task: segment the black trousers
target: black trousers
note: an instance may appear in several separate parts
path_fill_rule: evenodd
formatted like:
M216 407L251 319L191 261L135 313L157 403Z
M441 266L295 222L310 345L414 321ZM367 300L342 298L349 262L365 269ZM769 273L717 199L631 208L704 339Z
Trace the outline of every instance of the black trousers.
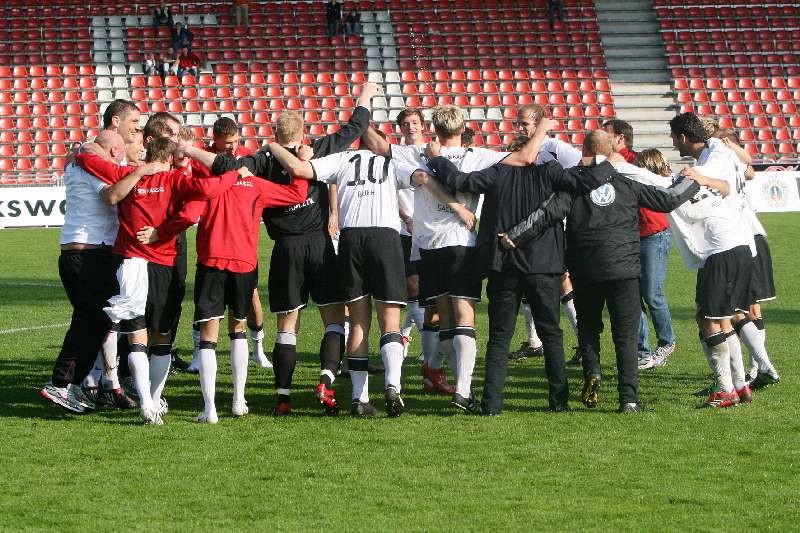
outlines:
M574 300L577 316L579 345L582 361L584 378L594 374L601 375L600 354L600 335L604 328L602 314L607 305L611 323L612 337L615 348L618 374L619 403L632 403L638 401L638 370L637 353L638 333L641 310L639 278L584 285L579 283L574 283Z
M549 388L548 401L551 408L566 404L569 396L566 380L562 332L560 328L560 274L523 274L514 269L507 269L500 273L494 272L490 274L487 287L489 324L489 339L487 343L485 378L482 400L482 408L485 413L498 413L502 410L503 391L507 375L509 345L514 333L521 297L525 296L531 308L535 324L544 349L545 369Z
M90 371L105 336L111 326L111 321L103 310L108 299L119 292L116 270L120 260L111 253L110 249L91 249L87 250L62 250L59 260L59 275L73 309L70 326L64 338L61 350L53 368L52 381L55 386L64 387L69 383L80 384Z

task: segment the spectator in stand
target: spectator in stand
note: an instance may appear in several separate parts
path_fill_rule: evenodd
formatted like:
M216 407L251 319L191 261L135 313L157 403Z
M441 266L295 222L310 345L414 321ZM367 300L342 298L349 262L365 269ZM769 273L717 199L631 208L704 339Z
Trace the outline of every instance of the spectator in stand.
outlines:
M348 13L345 19L345 35L347 36L355 34L360 35L361 33L360 13L357 8L355 8Z
M342 19L341 5L335 0L330 0L326 5L326 10L327 32L329 38L339 34L341 30L341 17Z
M185 75L190 75L197 76L198 74L201 61L199 57L188 49L185 47L180 49L178 57L178 62L177 73L178 77L182 77Z
M169 50L165 50L159 55L158 66L158 74L162 76L162 78L172 74L176 74L178 66L178 58Z
M562 0L547 0L547 12L550 25L552 27L556 18L560 21L564 21L564 6Z
M154 8L153 15L153 26L158 27L164 25L168 26L171 28L174 24L173 16L170 11L170 7L166 6Z
M194 35L187 26L180 22L178 22L171 28L172 42L172 47L174 52L177 53L180 49L185 48L191 50L194 37Z
M142 65L143 73L148 76L157 74L159 70L156 61L155 55L151 52L145 52L144 57Z
M235 21L237 26L249 26L249 0L233 0L234 11Z

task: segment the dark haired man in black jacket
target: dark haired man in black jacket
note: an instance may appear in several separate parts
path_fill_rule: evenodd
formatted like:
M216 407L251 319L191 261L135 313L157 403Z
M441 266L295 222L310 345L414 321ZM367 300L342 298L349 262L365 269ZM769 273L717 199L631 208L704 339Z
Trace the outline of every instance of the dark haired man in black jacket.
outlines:
M563 338L559 323L560 280L564 270L564 237L562 224L554 224L547 228L540 237L515 250L504 250L498 241L498 234L537 207L558 189L584 193L606 182L616 172L608 162L592 167L576 167L565 170L556 162L520 167L498 164L481 171L462 173L445 157L436 157L436 143L430 143L428 156L434 157L428 163L436 178L452 190L485 194L480 228L474 253L475 275L481 279L488 275L489 323L490 331L486 357L486 374L481 405L484 415L494 415L501 411L504 385L506 379L509 343L513 335L521 297L524 293L531 305L538 331L544 346L545 366L549 387L548 403L551 411L568 410L568 389L564 369ZM540 144L556 122L543 118L529 142ZM478 408L473 399L463 399L469 411L475 412Z
M639 256L638 208L643 207L662 212L670 211L691 198L700 188L694 181L680 180L668 189L640 184L617 174L613 180L590 192L574 196L562 193L555 195L525 220L500 237L503 245L512 249L534 239L566 216L567 266L573 279L584 380L582 400L587 407L596 407L601 378L599 357L600 347L599 338L603 329L602 312L604 306L608 305L618 370L619 412L642 411L638 399L637 343L640 314L639 279L641 275ZM584 156L593 156L611 151L611 138L605 131L597 130L587 136L583 149Z

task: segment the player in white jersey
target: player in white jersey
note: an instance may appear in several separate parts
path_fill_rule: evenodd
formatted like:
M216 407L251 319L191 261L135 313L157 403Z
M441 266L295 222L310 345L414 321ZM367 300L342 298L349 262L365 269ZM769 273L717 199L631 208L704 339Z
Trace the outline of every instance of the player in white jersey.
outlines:
M400 311L407 301L400 234L401 221L399 215L397 190L421 184L425 173L414 166L400 163L364 150L336 154L309 161L299 159L275 143L270 143L269 150L292 176L337 184L340 236L337 262L342 302L346 301L350 309L351 327L348 343L348 365L353 385L352 414L359 416L374 416L377 410L369 403L368 384L368 340L371 321L371 300L375 300L377 317L381 333L380 350L385 369L385 397L387 414L391 417L399 417L405 407L401 396L401 370L403 358L402 337L400 333ZM309 154L300 152L299 157L309 159Z
M548 136L543 141L535 162L539 164L556 161L565 169L576 166L581 162L582 152L568 143ZM532 137L539 123L546 114L545 108L537 104L526 104L518 107L515 125L519 136L517 140L523 142ZM561 303L563 311L569 322L574 334L577 336L577 315L574 304L574 295L569 273L565 271L561 283ZM511 359L529 355L537 355L535 347L542 344L538 337L530 310L527 304L523 308L529 337L528 342L523 344L518 351L508 355ZM581 365L580 354L576 348L574 357L567 364Z
M469 272L472 268L468 251L475 246L476 236L471 227L464 225L458 213L442 204L425 189L419 189L414 194L414 244L420 248L420 303L426 306L435 304L439 314L439 351L455 360L457 380L453 403L463 409L472 396L471 382L477 351L475 337L474 306L481 296L482 282ZM511 164L523 165L529 163L523 152L511 154L479 148L463 148L460 136L464 129L464 113L457 106L440 106L435 108L432 117L434 130L442 146L441 154L451 160L459 170L467 172L485 169L501 161ZM390 146L391 159L427 168L426 145L399 146ZM454 195L459 203L472 213L477 211L479 195L459 192ZM372 145L366 138L368 148L385 153L386 147Z

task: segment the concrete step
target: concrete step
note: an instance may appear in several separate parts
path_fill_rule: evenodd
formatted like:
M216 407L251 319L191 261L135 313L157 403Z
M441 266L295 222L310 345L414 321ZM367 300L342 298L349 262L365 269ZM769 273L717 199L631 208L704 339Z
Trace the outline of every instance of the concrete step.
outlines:
M604 25L607 31L613 34L649 34L660 35L660 24L655 20L634 20L625 21L609 20L602 21L598 20L602 32Z
M622 58L618 57L607 57L606 62L608 70L644 70L648 69L652 70L657 69L666 72L667 68L667 64L665 58L663 57L649 58L629 57Z
M639 108L620 108L615 106L618 118L631 122L642 120L643 121L656 121L660 120L666 122L673 118L676 114L675 109L661 109Z
M618 23L633 22L653 22L657 23L656 13L652 10L646 11L635 10L631 11L627 10L622 10L618 11L608 11L604 12L600 11L596 11L597 19L599 23L610 22Z
M641 133L643 135L662 136L666 139L669 139L669 130L668 121L660 120L637 120L632 123L636 125L634 131L637 136ZM668 145L672 141L667 141Z
M596 2L595 9L597 13L612 11L630 11L634 10L641 11L652 10L652 2L648 0L614 0L608 1Z
M615 107L620 108L626 108L630 109L639 108L668 109L675 109L674 99L661 96L631 96L625 97L615 98Z
M635 146L639 149L646 147L658 147L656 148L668 147L672 150L672 142L670 137L663 134L656 134L640 133L638 126L635 122L632 126L634 131L634 136Z
M641 45L646 46L663 46L663 40L659 34L651 34L631 33L629 34L615 34L603 35L601 38L602 43L607 52L612 47L619 47L628 48L631 46L637 46Z
M638 83L611 82L611 91L613 96L653 96L658 95L671 97L673 93L670 84Z
M607 48L604 44L605 53L607 60L612 59L645 58L656 58L664 60L666 65L665 59L664 46L660 43L644 45L646 44L636 45L635 49L629 46L621 47L613 46Z
M613 69L609 68L609 78L612 83L619 82L639 82L660 83L672 81L669 72L663 69L622 69L624 68Z

